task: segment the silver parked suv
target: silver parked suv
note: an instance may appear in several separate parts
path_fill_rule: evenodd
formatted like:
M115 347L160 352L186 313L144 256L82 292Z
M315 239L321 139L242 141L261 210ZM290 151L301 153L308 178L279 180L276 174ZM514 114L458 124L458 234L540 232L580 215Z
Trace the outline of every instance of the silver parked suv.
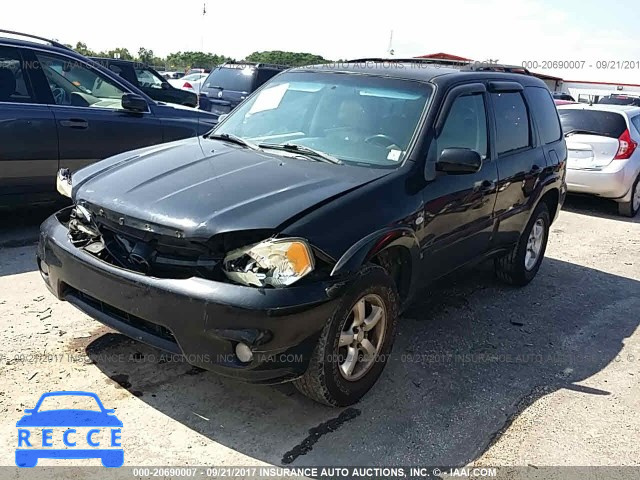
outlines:
M637 146L640 142L640 107L632 106L596 104L592 106L580 104L558 106L561 122L568 146L567 183L569 192L586 193L612 199L617 202L620 215L634 217L640 209L640 150Z

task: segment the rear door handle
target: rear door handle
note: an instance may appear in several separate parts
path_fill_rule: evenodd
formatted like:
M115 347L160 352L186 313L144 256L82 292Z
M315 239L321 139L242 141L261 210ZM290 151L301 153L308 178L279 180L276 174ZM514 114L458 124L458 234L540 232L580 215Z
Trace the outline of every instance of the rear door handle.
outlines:
M61 126L69 128L80 129L87 129L89 125L88 121L80 119L71 119L67 120L64 120L60 121Z
M486 193L491 191L494 190L496 183L488 180L484 180L481 184L481 191Z

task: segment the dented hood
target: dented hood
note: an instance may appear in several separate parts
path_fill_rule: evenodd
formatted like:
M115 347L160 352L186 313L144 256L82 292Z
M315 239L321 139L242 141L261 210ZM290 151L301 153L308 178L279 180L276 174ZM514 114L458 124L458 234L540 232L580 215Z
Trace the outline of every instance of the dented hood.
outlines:
M76 202L83 202L115 212L128 219L140 220L182 231L186 237L207 238L221 232L254 229L275 229L291 218L321 203L387 174L389 170L330 164L257 151L215 140L193 138L120 154L82 169L73 175L73 197Z

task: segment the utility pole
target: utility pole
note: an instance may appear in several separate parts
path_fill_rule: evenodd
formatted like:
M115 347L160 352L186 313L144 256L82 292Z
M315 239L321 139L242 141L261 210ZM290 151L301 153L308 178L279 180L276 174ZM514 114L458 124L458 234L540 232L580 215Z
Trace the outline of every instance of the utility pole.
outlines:
M205 19L207 12L207 7L206 0L205 0L203 4L201 27L201 51L204 52L204 40L205 22L204 18Z
M393 30L391 30L390 35L389 43L388 47L387 52L390 56L393 56L395 52L394 53L393 44Z

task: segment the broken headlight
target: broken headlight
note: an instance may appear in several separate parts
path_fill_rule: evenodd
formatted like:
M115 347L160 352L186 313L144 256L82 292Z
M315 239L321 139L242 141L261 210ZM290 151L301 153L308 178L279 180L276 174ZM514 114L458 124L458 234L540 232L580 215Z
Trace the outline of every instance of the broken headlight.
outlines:
M309 245L302 239L271 239L256 244L231 251L224 259L224 272L228 278L236 282L246 285L261 287L269 285L275 287L282 287L290 285L302 278L314 269L314 258Z
M59 193L67 197L71 198L72 185L71 174L69 169L63 168L58 171L56 181L56 186Z

